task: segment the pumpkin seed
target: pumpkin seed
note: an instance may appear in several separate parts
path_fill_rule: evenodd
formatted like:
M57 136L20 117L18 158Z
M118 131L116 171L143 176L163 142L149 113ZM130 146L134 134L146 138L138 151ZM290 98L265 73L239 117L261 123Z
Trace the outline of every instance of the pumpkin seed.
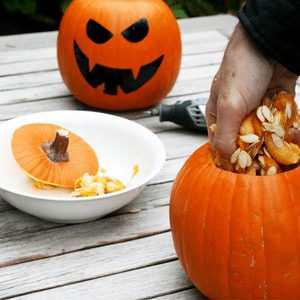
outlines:
M271 111L272 114L274 115L276 113L277 109L276 108L272 108Z
M251 154L249 155L253 157L253 158L259 153L260 149L261 148L255 147L254 147L249 154Z
M266 174L267 175L273 175L277 173L277 170L275 166L270 167L267 171Z
M276 128L274 132L277 136L282 137L286 136L285 135L285 131L282 127L278 125L277 127L276 125Z
M263 177L266 173L265 169L261 169L260 172Z
M238 156L238 164L241 168L245 168L247 165L249 160L248 156L250 155L246 152L247 151L241 150L240 154Z
M285 130L279 125L277 125L269 123L264 122L262 125L263 125L266 130L270 132L274 132L277 136L282 137L285 135Z
M266 167L265 164L265 160L263 156L258 156L258 160L261 166L264 168Z
M291 118L292 114L292 111L290 103L287 103L286 105L286 109L285 110L287 114L287 117L290 118Z
M265 123L262 123L263 126L267 131L274 132L276 128L276 125L269 123L263 122Z
M240 136L240 137L244 142L249 143L253 143L259 141L259 137L257 135L253 134L247 134L249 135Z
M274 144L277 148L281 148L283 146L283 142L281 138L275 134L272 134L271 136Z
M281 113L280 112L276 113L276 111L273 115L274 119L273 117L273 124L275 125L279 125L281 120Z
M294 128L298 128L299 127L299 123L297 122L293 122L293 126Z
M232 163L236 163L238 159L239 153L240 155L241 150L239 147L232 155L230 161Z
M252 164L252 159L250 155L246 152L247 154L247 167L250 167Z
M266 154L268 157L272 158L266 147L263 147L263 151L265 155Z
M263 115L262 110L262 106L259 106L256 112L256 115L261 122L264 122L265 121L265 117Z
M265 118L270 122L272 123L273 121L273 115L270 110L266 105L263 105L262 108L262 113Z

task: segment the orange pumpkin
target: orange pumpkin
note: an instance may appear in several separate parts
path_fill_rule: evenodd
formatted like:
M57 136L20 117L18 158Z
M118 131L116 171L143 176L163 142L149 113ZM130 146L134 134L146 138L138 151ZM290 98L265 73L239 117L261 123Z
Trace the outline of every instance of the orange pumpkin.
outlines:
M93 149L82 138L71 132L67 131L56 125L39 123L35 123L22 126L15 131L12 138L11 145L13 154L17 162L23 171L30 177L39 182L59 186L74 188L76 180L81 177L86 173L96 175L99 169L99 165L97 157Z
M180 261L187 275L198 289L210 299L300 299L300 180L300 167L284 173L268 176L252 176L229 172L218 168L214 165L211 155L209 144L205 144L192 154L178 174L172 188L170 206L170 222L175 248Z
M179 26L172 12L163 0L74 0L65 12L60 25L57 46L57 52L59 68L63 79L68 88L78 100L92 107L109 110L124 110L144 108L156 103L165 97L170 91L175 83L179 72L181 59L181 42Z

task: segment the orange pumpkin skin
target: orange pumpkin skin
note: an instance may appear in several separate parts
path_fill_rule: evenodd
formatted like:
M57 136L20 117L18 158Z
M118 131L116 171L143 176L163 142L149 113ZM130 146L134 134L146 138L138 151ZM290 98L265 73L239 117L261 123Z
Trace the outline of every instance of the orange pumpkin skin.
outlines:
M78 100L90 106L101 109L118 111L144 108L153 105L165 97L173 87L178 76L181 62L181 38L178 24L172 12L163 0L74 0L65 12L60 25L57 46L57 53L59 68L63 79L68 88ZM123 36L126 29L131 28L141 20L149 27L141 29L141 37L134 41L130 41ZM142 74L138 73L145 67L162 58L157 71L150 67ZM89 83L83 73L91 79ZM107 41L104 36L110 34ZM77 51L75 58L74 47ZM99 27L103 28L101 33Z
M187 275L198 289L210 299L300 299L300 167L291 171L271 176L255 176L233 173L216 168L210 159L210 144L205 144L192 154L177 175L171 192L170 211L170 221L174 245L180 261Z
M89 144L80 137L69 131L69 141L68 150L69 161L56 163L51 162L41 148L45 143L54 139L58 129L63 129L60 126L46 123L37 123L33 124L23 125L14 132L11 142L12 150L14 157L22 170L29 176L38 181L64 187L74 188L76 180L81 177L86 173L93 175L97 174L99 167L99 163L96 154Z

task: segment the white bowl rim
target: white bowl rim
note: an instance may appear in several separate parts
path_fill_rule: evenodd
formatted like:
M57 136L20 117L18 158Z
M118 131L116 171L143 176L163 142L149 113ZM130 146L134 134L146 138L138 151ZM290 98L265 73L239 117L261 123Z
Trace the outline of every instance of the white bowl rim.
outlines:
M164 146L160 139L151 131L145 127L128 119L108 113L91 111L79 110L60 110L56 111L51 111L41 112L25 115L18 117L5 121L0 124L0 129L8 123L18 122L20 120L30 118L31 116L59 114L96 114L103 115L118 119L124 122L134 123L138 127L146 132L153 137L156 141L159 148L161 155L158 157L160 158L159 163L156 168L151 171L139 184L134 184L121 190L111 193L101 195L85 197L54 197L24 193L14 190L10 188L4 187L0 184L0 189L11 193L17 195L28 198L47 201L64 201L71 202L73 201L78 202L83 200L85 201L92 201L110 198L139 188L145 185L155 176L156 176L163 166L166 159L166 151Z

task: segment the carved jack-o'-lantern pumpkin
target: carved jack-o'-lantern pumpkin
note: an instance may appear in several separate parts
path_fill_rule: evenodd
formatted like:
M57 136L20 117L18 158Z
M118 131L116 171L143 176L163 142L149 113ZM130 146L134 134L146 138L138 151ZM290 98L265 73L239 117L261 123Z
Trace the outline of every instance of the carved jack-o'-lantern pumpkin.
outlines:
M181 59L181 44L180 31L175 17L163 0L74 0L69 6L62 19L59 30L57 49L59 68L63 79L68 88L78 100L90 106L102 109L113 110L123 110L144 108L156 103L165 97L170 91L175 83L179 72Z

